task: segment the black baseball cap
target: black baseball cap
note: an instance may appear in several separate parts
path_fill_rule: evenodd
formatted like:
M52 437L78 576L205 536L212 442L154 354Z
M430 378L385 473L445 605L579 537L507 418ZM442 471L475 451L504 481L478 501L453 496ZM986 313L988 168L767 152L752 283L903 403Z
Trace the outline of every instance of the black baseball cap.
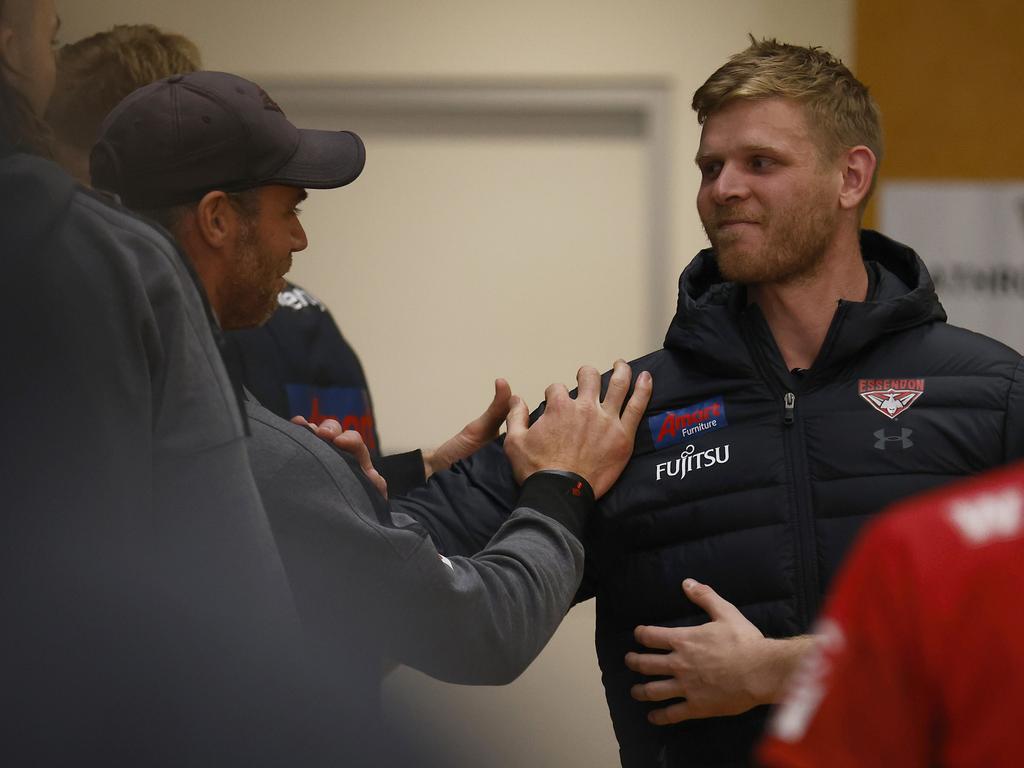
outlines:
M297 129L261 87L241 77L221 72L202 71L163 79L130 93L105 119L89 160L93 187L118 194L127 207L144 210L194 202L213 189L235 192L267 184L277 184L316 189L337 188L357 179L365 163L365 148L360 138L352 132Z

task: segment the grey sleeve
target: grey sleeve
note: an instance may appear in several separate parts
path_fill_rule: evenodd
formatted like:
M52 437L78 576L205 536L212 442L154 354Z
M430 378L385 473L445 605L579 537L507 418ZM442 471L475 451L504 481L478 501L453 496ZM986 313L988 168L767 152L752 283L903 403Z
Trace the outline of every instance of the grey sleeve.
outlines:
M442 558L422 527L372 501L349 465L308 431L279 420L271 422L250 410L253 427L251 456L255 473L304 620L329 632L354 625L382 653L441 679L458 683L497 684L514 680L542 649L568 610L583 573L583 550L578 533L594 502L589 486L574 477L539 472L524 485L516 508L482 552L472 557ZM325 613L335 613L333 622L322 620ZM330 638L319 638L320 644L332 645Z
M576 521L564 517L566 497L573 499L584 513L594 502L571 497L576 480L535 475L525 483L517 508L482 551L473 557L442 558L427 537L407 563L407 586L402 595L405 610L412 619L405 631L397 626L390 639L389 650L396 659L440 679L461 683L504 684L518 676L544 647L570 607L583 573L583 548L579 540Z

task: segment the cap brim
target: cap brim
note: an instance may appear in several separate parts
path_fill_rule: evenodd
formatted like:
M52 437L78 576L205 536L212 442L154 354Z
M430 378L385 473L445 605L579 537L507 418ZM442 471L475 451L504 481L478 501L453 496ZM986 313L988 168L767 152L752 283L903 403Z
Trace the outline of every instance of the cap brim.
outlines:
M278 183L316 189L327 189L340 187L349 184L359 176L365 164L365 148L359 136L349 131L327 131L307 129L299 129L300 139L298 148L288 162L274 173L265 183Z

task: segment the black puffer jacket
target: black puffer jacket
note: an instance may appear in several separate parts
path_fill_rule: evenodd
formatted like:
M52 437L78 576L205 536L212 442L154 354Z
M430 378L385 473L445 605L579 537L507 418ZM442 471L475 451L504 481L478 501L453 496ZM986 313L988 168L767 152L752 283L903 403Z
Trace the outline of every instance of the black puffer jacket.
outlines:
M892 501L1024 455L1024 368L1020 355L991 339L946 324L926 268L912 250L872 232L863 232L862 247L871 281L867 302L841 301L817 361L810 370L796 376L786 369L759 308L746 305L743 288L723 282L710 251L701 252L683 274L677 312L662 349L633 363L633 371L650 370L655 391L637 438L634 456L618 483L602 501L587 543L588 575L581 598L597 595L597 651L624 766L745 766L764 721L765 707L741 716L692 721L664 729L647 724L645 714L652 706L632 701L628 690L640 678L623 666L624 653L636 647L631 633L637 624L693 626L709 619L681 595L680 581L689 576L711 585L770 637L790 637L808 630L835 570L864 522ZM456 552L478 548L514 501L515 487L499 446L493 445L430 482L428 487L397 504L430 528L443 550Z

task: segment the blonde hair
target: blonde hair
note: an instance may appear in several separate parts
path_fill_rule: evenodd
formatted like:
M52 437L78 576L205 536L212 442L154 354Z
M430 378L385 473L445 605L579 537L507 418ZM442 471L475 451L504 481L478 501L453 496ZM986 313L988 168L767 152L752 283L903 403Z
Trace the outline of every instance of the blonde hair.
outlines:
M862 145L870 148L880 163L883 151L880 110L866 88L840 60L818 47L804 47L780 43L774 39L758 40L751 36L751 45L714 72L694 94L692 102L699 125L729 102L739 99L752 100L780 97L794 100L804 106L809 123L820 139L823 158L832 159L851 147Z
M86 152L92 147L103 119L122 100L136 89L171 75L189 73L201 68L200 52L194 42L181 35L163 32L154 26L148 25L117 25L108 31L95 34L60 49L57 60L57 84L46 116L58 139Z

